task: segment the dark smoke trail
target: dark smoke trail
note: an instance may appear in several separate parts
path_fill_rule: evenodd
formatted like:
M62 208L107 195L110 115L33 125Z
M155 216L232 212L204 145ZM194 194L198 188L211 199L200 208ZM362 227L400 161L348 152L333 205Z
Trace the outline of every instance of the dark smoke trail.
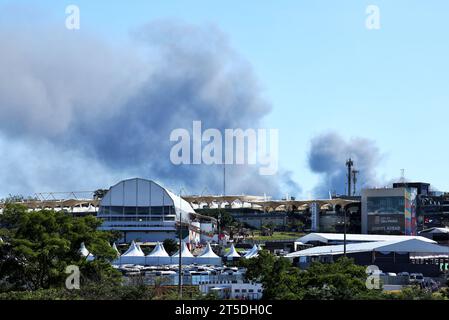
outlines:
M345 166L346 161L350 156L353 160L355 165L355 169L359 171L357 187L360 193L361 188L373 186L377 184L376 169L382 157L377 147L373 141L362 138L353 138L347 141L336 133L327 133L318 136L312 139L309 155L309 165L311 170L316 173L321 174L321 183L315 189L315 194L320 197L328 197L330 191L345 195L347 188L346 184L347 170Z
M64 30L48 32L47 28L28 30L18 29L4 30L0 35L2 46L0 53L0 110L4 120L0 124L4 147L13 150L12 154L23 154L28 146L32 151L23 159L16 159L10 154L0 155L0 164L14 163L17 175L27 176L20 182L3 173L1 179L5 182L0 191L8 193L8 185L26 194L38 190L43 185L54 190L71 190L93 186L108 187L115 180L135 175L159 180L176 191L181 185L192 193L200 193L206 186L210 192L221 193L222 169L216 166L176 166L171 164L169 157L172 144L169 140L170 132L177 128L190 129L194 120L201 120L204 128L256 128L262 125L262 118L272 110L266 101L250 65L234 51L223 33L213 26L195 26L172 21L157 21L134 32L135 46L131 48L113 48L94 38L83 34L74 34ZM269 195L296 194L300 190L290 177L290 173L282 171L276 176L259 176L257 166L233 166L228 169L229 193L265 193ZM16 152L17 144L12 141L19 141L22 149ZM50 162L55 170L46 168ZM72 170L65 166L68 161Z

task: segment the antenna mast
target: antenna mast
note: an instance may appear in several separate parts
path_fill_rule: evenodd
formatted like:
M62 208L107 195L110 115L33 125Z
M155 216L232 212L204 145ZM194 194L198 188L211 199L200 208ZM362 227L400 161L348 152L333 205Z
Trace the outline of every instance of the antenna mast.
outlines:
M346 166L348 167L347 178L347 195L350 196L351 196L351 187L352 169L354 163L350 157L346 162Z

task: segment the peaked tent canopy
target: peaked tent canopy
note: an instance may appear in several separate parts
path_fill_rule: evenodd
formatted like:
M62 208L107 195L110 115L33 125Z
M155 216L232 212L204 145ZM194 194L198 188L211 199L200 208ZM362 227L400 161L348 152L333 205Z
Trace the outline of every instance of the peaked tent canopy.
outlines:
M90 254L86 247L84 242L82 242L80 246L79 252L82 256L86 257Z
M134 241L133 240L130 246L126 252L121 256L123 257L135 257L144 256L144 254L142 251Z
M142 254L143 255L145 255L139 244L136 243L136 245L138 249Z
M120 256L120 253L115 243L115 241L112 246L113 249L117 252L117 256Z
M164 247L162 243L158 242L155 248L146 256L149 257L169 257L169 256Z
M192 258L194 257L187 247L185 242L183 241L181 245L181 257L184 258ZM179 250L172 256L173 257L179 257Z
M234 244L231 244L230 250L225 256L228 258L237 258L241 257L239 253L236 250L234 246Z
M82 242L80 246L79 252L82 256L87 258L88 261L90 261L94 260L95 257L92 255L86 247L84 242Z
M195 262L199 264L216 265L220 265L222 264L222 260L219 256L214 253L211 247L209 242L208 242L205 249L203 251L197 258L196 256Z
M208 242L205 249L204 250L198 257L207 258L219 258L219 256L214 253L211 247L209 242Z
M244 258L248 259L253 257L257 257L258 253L259 250L257 245L255 243L254 245L251 249L251 250L247 252L244 256Z

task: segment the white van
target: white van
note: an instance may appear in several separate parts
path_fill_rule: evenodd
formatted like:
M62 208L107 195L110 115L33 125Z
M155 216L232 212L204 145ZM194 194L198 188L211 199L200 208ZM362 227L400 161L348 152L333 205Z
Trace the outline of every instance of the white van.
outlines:
M410 276L410 282L413 283L423 283L424 281L424 277L422 273L411 273Z

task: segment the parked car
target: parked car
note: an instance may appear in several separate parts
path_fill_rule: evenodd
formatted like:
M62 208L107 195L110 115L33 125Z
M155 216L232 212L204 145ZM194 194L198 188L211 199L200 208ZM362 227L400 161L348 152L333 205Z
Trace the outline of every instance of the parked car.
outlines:
M410 274L410 282L413 283L423 283L424 281L424 277L422 273L414 273Z

